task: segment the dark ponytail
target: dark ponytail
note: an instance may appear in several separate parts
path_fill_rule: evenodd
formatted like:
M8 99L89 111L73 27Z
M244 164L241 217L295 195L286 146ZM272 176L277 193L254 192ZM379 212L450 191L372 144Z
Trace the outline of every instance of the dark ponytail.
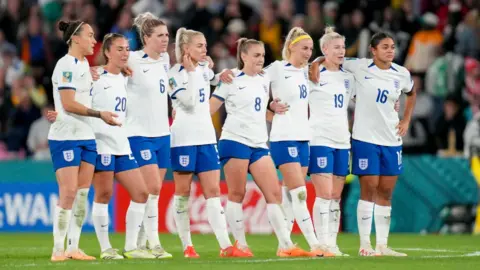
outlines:
M63 41L66 43L70 46L71 44L71 40L74 35L78 35L81 33L82 27L85 23L81 21L74 21L68 22L64 21L60 21L58 24L58 29L63 32Z

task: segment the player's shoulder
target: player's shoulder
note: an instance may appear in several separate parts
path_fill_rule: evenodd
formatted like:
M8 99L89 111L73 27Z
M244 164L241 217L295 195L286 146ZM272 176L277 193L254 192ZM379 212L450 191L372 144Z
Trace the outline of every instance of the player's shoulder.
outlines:
M186 71L182 64L177 63L176 64L172 66L168 72L168 74L170 77L177 76L180 74L184 74Z
M401 76L410 77L410 73L408 69L403 66L397 64L392 62L391 67L391 69L398 72Z
M166 52L165 52L161 54L159 59L160 61L161 62L170 63L170 57L168 53Z
M65 55L57 61L56 66L56 67L61 69L68 68L73 68L78 65L79 62L77 58L74 57L67 54Z
M264 67L265 70L270 69L274 69L280 67L282 65L282 61L284 60L277 60L273 62L268 65L269 66Z

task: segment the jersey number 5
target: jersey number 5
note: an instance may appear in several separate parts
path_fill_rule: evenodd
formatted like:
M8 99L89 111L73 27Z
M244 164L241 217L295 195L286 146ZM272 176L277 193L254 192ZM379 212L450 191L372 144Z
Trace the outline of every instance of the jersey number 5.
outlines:
M388 96L389 92L388 90L384 90L378 89L377 91L377 95L376 102L378 103L382 103L382 104L386 103L387 99L387 94Z

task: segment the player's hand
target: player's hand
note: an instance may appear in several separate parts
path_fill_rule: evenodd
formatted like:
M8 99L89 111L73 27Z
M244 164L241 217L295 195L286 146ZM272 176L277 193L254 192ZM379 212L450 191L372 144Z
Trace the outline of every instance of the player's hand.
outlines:
M93 66L95 67L90 67L90 71L93 81L97 81L100 77L100 73L99 75L98 70L99 67L97 66Z
M319 70L320 62L315 61L313 62L312 62L309 68L309 72L308 70L309 75L309 79L314 83L318 83L320 79Z
M211 69L213 69L214 65L214 63L211 57L210 56L206 56L206 59L208 63L208 67Z
M195 71L195 67L192 61L190 56L185 54L183 57L183 61L182 64L184 67L188 72L192 72Z
M133 74L133 70L129 67L128 66L124 68L123 67L122 71L121 71L124 76L126 76L131 77Z
M394 105L394 110L397 112L401 111L400 110L400 104L399 100L397 100Z
M283 114L288 111L290 106L286 103L281 103L281 101L279 98L275 98L269 105L271 110L277 114Z
M398 130L397 134L402 137L406 135L409 128L409 121L401 120L400 121L396 128L398 129Z
M58 114L56 111L48 111L47 114L47 120L51 123L55 122Z
M221 73L219 78L222 83L231 84L233 82L234 74L230 69L226 69Z
M118 115L114 113L106 111L102 111L101 113L100 111L100 118L106 123L113 126L121 126L121 124L117 122L115 118L119 116Z

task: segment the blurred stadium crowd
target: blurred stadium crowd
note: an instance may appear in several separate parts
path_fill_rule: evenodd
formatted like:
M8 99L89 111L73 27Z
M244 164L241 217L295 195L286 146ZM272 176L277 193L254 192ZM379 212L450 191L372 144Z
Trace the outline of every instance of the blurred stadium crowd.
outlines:
M96 33L97 42L94 55L88 58L91 66L102 65L100 49L103 36L110 32L122 33L129 38L131 51L141 49L137 33L132 26L133 17L147 10L163 19L169 27L172 44L177 29L181 26L201 31L206 35L210 55L214 59L216 72L236 66L236 40L242 36L260 39L266 43L266 65L281 57L282 41L292 26L301 26L313 37L315 44L314 56L319 56L318 41L326 25L333 25L346 39L347 57L369 57L368 43L372 34L378 31L387 31L396 38L396 63L406 66L412 74L418 91L417 102L409 133L404 139L404 153L409 154L427 153L445 155L469 155L473 145L480 146L480 0L327 0L138 0L0 0L0 159L32 158L41 160L50 158L47 137L49 124L45 117L46 110L51 109L52 91L50 77L57 60L67 53L67 48L56 25L59 20L82 20L93 26ZM218 116L214 119L217 129L221 130L222 116ZM173 43L169 52L173 60Z

